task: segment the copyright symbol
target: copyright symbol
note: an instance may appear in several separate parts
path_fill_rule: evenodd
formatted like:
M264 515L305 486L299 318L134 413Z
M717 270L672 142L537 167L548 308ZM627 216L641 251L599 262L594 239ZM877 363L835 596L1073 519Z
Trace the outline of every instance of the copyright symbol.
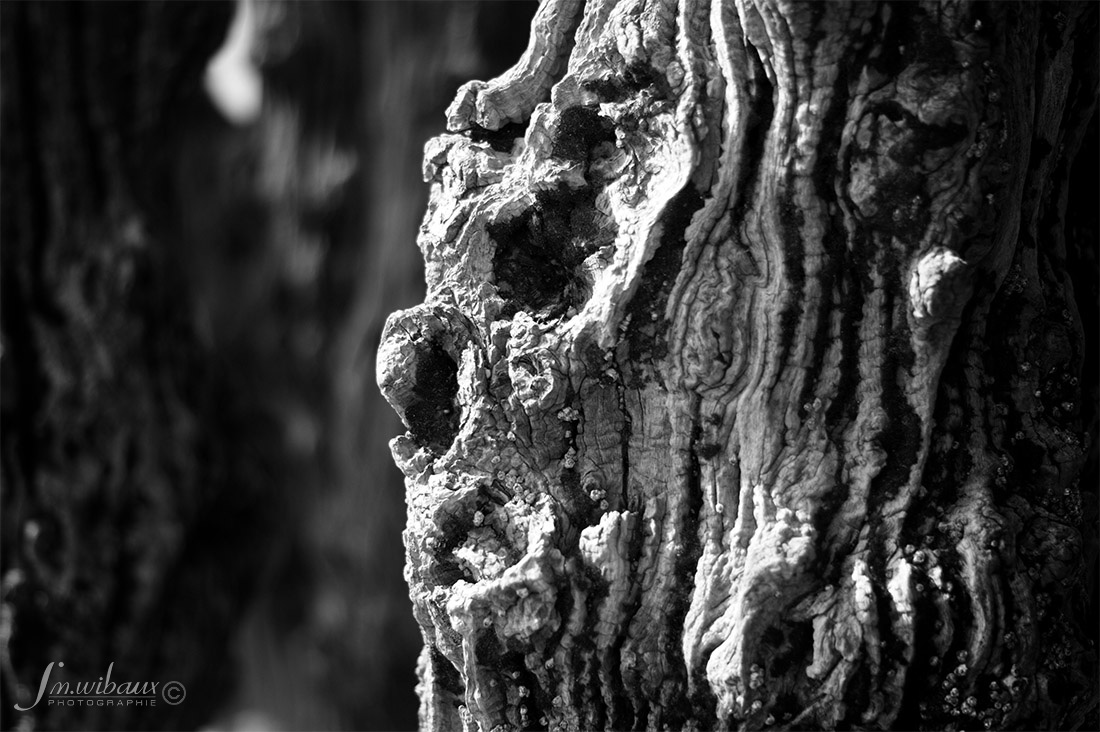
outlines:
M162 689L162 697L169 705L177 705L185 699L186 695L186 690L183 684L177 681L170 681L165 683Z

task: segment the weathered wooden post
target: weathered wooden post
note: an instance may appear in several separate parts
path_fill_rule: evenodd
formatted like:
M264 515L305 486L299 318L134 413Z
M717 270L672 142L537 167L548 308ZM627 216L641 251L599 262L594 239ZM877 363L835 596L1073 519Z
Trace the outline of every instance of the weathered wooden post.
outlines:
M448 112L449 133L427 145L424 172L433 192L419 241L428 271L425 304L390 316L379 357L379 385L410 431L391 445L407 481L407 575L425 642L421 663L421 723L425 729L881 729L1066 728L1096 705L1096 651L1089 634L1081 532L1097 528L1082 518L1078 479L1095 435L1095 388L1080 385L1086 340L1067 272L1066 204L1071 165L1094 108L1097 88L1096 8L1082 4L708 2L701 0L552 0L536 16L527 55L504 77L465 85Z

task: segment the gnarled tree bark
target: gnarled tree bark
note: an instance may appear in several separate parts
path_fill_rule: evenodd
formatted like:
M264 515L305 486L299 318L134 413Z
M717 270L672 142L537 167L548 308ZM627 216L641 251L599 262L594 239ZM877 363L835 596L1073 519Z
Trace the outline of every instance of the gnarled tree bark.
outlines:
M1083 518L1079 478L1095 438L1095 386L1080 384L1087 345L1069 276L1082 245L1065 240L1071 167L1096 100L1096 10L1083 4L837 3L666 0L551 0L539 8L528 51L512 71L493 81L467 83L448 112L449 133L428 144L424 170L433 192L419 242L428 269L426 303L390 316L379 355L379 385L410 431L391 445L407 481L407 574L425 643L420 666L421 723L426 729L1071 728L1095 705L1096 657L1085 572L1096 526Z

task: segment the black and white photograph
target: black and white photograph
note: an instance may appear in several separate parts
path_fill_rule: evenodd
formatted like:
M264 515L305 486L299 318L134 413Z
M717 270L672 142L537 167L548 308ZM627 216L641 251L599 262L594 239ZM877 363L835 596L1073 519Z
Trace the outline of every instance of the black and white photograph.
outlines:
M251 732L642 732L1100 730L1100 2L1077 0L0 0L0 729L16 732L138 731Z

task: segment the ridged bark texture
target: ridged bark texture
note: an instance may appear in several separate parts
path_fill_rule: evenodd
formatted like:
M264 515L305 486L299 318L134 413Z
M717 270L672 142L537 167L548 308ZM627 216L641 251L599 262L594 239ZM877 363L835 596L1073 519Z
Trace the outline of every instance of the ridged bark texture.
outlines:
M407 574L426 645L421 660L421 723L425 729L992 729L1073 727L1096 705L1096 664L1084 571L1096 526L1084 519L1078 480L1095 436L1095 389L1080 385L1086 342L1070 279L1065 220L1071 167L1097 98L1096 9L1086 4L823 3L681 0L553 0L539 8L526 56L504 77L465 85L448 112L450 133L428 144L424 171L433 193L419 242L427 266L427 301L390 317L379 356L379 385L410 431L391 444L408 481Z

